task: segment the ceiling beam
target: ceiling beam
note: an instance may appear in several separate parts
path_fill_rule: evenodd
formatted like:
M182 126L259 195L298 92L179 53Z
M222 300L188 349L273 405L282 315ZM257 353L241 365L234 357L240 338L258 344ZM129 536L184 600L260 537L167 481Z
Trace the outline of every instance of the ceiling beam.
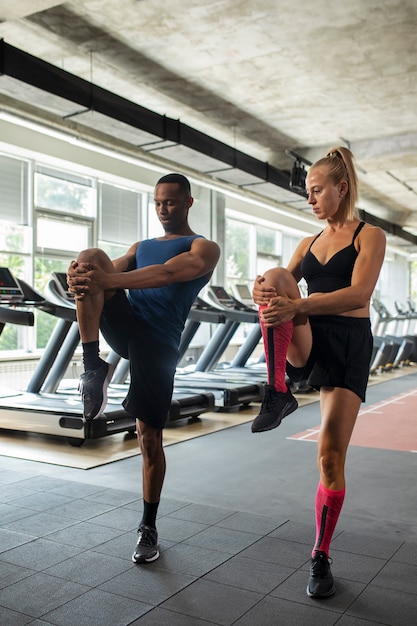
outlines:
M294 192L290 186L290 175L288 171L279 169L266 162L261 161L226 144L184 124L178 120L156 113L150 110L16 48L0 40L0 74L6 75L77 104L87 110L95 111L134 127L145 131L161 139L171 141L196 151L256 177L261 181L268 182Z

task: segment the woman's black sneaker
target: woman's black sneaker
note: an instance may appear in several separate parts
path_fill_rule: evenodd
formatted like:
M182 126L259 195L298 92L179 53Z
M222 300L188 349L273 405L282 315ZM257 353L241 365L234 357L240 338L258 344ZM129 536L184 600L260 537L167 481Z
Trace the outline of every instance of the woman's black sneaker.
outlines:
M265 385L265 393L260 412L253 422L250 430L254 433L267 431L275 428L279 426L283 418L295 411L298 407L298 402L287 387L287 392L282 392L276 391L273 385Z
M335 592L334 580L330 568L331 561L323 551L317 551L311 560L310 573L307 588L307 596L315 598L323 598L332 596Z

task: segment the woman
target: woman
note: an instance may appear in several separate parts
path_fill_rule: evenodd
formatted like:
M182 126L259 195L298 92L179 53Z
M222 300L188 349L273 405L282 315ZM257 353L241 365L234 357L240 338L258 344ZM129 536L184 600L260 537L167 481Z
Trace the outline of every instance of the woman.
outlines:
M347 148L337 147L310 167L306 180L308 202L317 218L327 223L318 235L303 239L295 251L287 268L275 268L256 278L253 290L253 300L258 305L268 369L268 382L261 410L251 426L254 433L278 427L283 418L297 408L297 402L287 387L285 380L286 372L293 381L303 380L320 391L321 425L318 443L319 484L316 495L316 540L313 548L307 594L315 598L332 596L335 590L329 562L329 547L345 496L345 460L348 446L361 403L365 398L373 343L370 322L370 299L376 284L384 258L386 240L382 230L360 221L355 210L358 195L357 180L352 153ZM308 285L308 297L301 299L298 284L303 277Z

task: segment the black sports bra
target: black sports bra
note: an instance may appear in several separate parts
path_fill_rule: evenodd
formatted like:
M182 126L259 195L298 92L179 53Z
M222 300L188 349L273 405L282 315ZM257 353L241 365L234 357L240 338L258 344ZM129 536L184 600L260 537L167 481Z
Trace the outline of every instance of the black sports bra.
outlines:
M320 292L327 293L350 286L353 269L358 253L354 245L354 241L366 222L361 221L354 233L351 244L337 252L323 265L317 259L311 251L311 247L316 240L322 233L322 231L313 239L306 254L301 263L301 272L307 283L309 295L313 293Z

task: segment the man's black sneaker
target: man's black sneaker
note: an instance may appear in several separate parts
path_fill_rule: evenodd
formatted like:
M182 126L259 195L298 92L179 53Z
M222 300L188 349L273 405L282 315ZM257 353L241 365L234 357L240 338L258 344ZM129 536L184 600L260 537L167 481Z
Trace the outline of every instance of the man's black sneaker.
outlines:
M89 370L82 374L80 378L78 389L81 395L84 409L83 413L85 420L92 420L101 415L107 403L107 389L114 372L114 366L104 361L99 368L94 370Z
M311 560L310 573L307 588L307 596L315 598L323 598L332 596L335 592L335 588L332 574L330 568L331 561L323 551L317 551Z
M141 525L138 530L139 536L135 549L132 555L132 561L135 563L148 563L154 561L159 557L158 534L156 529L145 525Z
M298 408L298 403L288 388L286 392L282 392L276 391L272 385L265 385L265 393L260 412L253 422L251 428L253 433L268 431L279 426L283 418L293 412Z

